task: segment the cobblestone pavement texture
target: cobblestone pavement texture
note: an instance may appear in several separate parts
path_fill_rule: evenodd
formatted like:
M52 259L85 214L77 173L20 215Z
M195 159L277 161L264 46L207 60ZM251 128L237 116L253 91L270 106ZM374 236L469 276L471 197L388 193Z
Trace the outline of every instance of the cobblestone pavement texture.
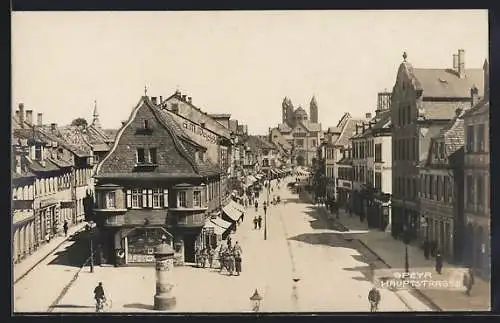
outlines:
M90 255L89 246L88 234L82 231L76 232L76 228L73 236L68 234L68 239L61 239L57 243L58 247L54 250L50 248L51 253L13 286L13 312L46 312L79 270L81 266ZM21 268L13 268L20 272ZM39 260L43 257L38 254ZM56 247L55 241L53 247Z
M365 245L388 265L393 268L404 268L404 257L405 247L402 242L393 238L390 233L375 229L369 229L366 222L361 222L358 216L354 215L352 217L342 210L340 212L340 217L337 221L324 207L318 207L320 211L326 214L333 226L348 228L350 230L343 233L350 238L359 240ZM491 286L489 282L475 276L475 282L469 297L465 293L465 289L457 290L420 289L420 293L429 299L443 311L487 311L491 310ZM442 274L438 275L434 270L435 263L434 259L425 259L422 249L410 244L408 247L410 270L416 272L432 272L433 277L445 280L462 282L465 268L444 263Z
M281 189L274 189L273 195L279 194L284 202L268 209L267 221L268 237L264 241L263 230L255 230L251 221L255 215L254 208L248 208L243 222L234 234L233 241L239 241L243 249L243 271L240 276L230 276L217 270L196 268L187 266L174 268L176 285L174 292L178 302L173 312L249 312L251 307L250 297L256 288L263 297L261 312L334 311L369 311L367 296L369 290L373 285L371 281L370 259L358 252L359 245L355 242L344 239L343 232L327 229L327 224L311 205L300 200L281 183ZM111 312L153 312L153 299L155 291L155 273L153 267L96 267L94 274L84 270L65 295L54 308L54 312L92 312L94 307L92 291L98 281L102 281L106 292L112 300ZM380 311L430 311L431 309L408 293L405 298L388 290L381 290L382 298ZM261 197L261 202L267 198L265 192Z

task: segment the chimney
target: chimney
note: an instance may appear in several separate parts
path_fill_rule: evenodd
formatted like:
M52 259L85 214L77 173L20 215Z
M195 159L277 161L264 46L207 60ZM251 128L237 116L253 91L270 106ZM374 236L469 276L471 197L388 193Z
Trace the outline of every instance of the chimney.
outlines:
M186 95L182 95L182 100L185 101L186 101L186 97L188 97Z
M51 123L51 128L50 126L51 131L55 132L57 127L57 124L55 123Z
M188 101L191 105L192 103L192 97L188 97Z
M157 97L151 97L151 100L154 105L157 105Z
M458 72L458 54L453 54L453 70Z
M484 90L484 98L489 99L489 64L487 60L486 59L483 65L483 66L484 84L483 82Z
M21 126L21 128L24 128L24 120L25 116L24 111L24 105L25 104L21 103L19 105L19 119Z
M38 113L37 116L37 125L41 127L43 124L43 120L42 115L43 117L42 113Z
M478 90L476 86L474 85L471 89L470 91L471 95L471 107L474 107L478 102Z
M26 120L28 124L33 125L33 110L26 110Z
M366 119L371 119L372 118L372 114L370 113L366 113L365 116Z
M458 71L460 78L463 78L465 75L465 52L463 49L459 49L458 52Z
M20 111L18 110L15 111L15 116L17 119L18 121L20 117Z

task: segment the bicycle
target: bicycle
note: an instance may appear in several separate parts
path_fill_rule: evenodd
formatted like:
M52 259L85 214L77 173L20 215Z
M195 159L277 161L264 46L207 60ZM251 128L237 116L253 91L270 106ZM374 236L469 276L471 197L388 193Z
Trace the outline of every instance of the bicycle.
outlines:
M109 311L112 307L112 302L110 298L108 297L109 298L99 299L96 302L96 312L104 312Z

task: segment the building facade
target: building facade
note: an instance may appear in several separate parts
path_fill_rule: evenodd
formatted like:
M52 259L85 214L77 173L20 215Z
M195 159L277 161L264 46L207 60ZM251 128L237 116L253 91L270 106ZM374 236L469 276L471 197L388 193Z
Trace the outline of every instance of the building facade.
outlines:
M489 109L489 98L487 97L464 115L465 143L464 204L465 226L464 257L464 262L473 268L475 272L485 278L490 278L491 268L491 240L490 236L491 230L491 208L490 189L491 185L490 164ZM485 63L485 70L488 70L487 63Z
M294 165L311 167L313 163L313 159L316 158L322 135L321 125L318 121L318 107L314 96L310 103L311 120L306 111L301 107L294 109L293 105L290 99L285 97L282 106L282 123L278 125L277 129L293 148L293 155L292 157Z
M120 264L147 263L154 262L153 250L165 237L175 250L175 264L194 262L196 247L214 247L221 238L212 240L211 232L203 229L211 219L224 227L220 233L226 232L229 227L222 219L213 215L224 205L221 178L225 167L220 167L210 160L209 151L218 150L208 146L207 141L215 145L222 140L218 137L212 138L211 133L193 131L185 125L187 121L178 122L175 117L175 113L162 108L145 95L133 110L128 121L120 130L111 151L99 165L97 170L96 197L95 213L102 233L102 242L105 246L105 253L115 255L115 263ZM199 143L205 141L205 146Z
M395 84L393 88L391 100L392 140L393 155L392 162L392 184L393 189L392 202L392 224L391 231L394 237L400 237L405 231L410 239L422 239L420 226L419 171L420 164L427 154L432 136L436 136L454 117L457 108L467 109L471 103L470 90L474 86L478 88L479 97L482 95L484 78L483 69L465 69L465 54L464 50L459 50L457 55L453 56L453 68L433 69L414 68L406 59L408 55L403 55L404 60L399 67Z
M461 263L464 238L463 195L463 163L464 159L463 148L464 144L463 111L457 109L457 115L448 125L444 127L438 135L431 139L427 160L421 164L420 173L420 193L419 191L421 213L420 224L420 235L436 245L446 259L453 263Z

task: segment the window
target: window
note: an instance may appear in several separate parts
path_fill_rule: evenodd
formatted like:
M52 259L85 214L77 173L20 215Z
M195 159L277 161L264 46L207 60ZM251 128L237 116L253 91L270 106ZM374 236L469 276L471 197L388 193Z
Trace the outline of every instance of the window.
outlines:
M485 128L484 124L481 124L477 126L476 131L477 149L478 152L484 152L485 150Z
M434 177L433 175L429 175L429 197L430 199L434 199L435 190Z
M472 207L474 204L474 184L475 184L472 176L471 175L467 175L466 182L466 186L467 190L466 199L467 207Z
M145 129L149 129L149 121L148 120L144 120L143 123L144 130Z
M312 141L312 147L316 147L316 141L314 138Z
M137 159L137 163L145 163L145 152L144 148L137 148L136 155Z
M106 208L111 209L117 208L116 207L116 193L113 191L106 193Z
M440 159L444 159L445 157L445 147L443 142L442 141L439 145L439 157Z
M442 199L442 187L443 183L442 180L442 176L437 176L436 179L436 200L438 200L438 201Z
M133 189L131 193L131 207L134 208L141 208L142 206L142 191L138 189Z
M158 188L152 190L152 207L155 208L162 208L164 205L164 192L162 189Z
M444 176L443 179L443 188L442 186L443 192L443 200L446 202L448 202L448 197L449 193L448 186L448 182L450 179L450 177L446 176Z
M40 144L36 144L38 145L35 145L35 159L37 160L41 160L42 158L42 146Z
M177 192L177 206L180 207L187 207L187 205L186 192L182 191L181 192Z
M157 164L157 148L150 148L149 151L149 162L153 164Z
M467 129L467 137L466 148L467 152L473 152L474 150L474 127L472 126L468 126Z
M382 191L382 174L378 172L376 172L375 175L375 188L381 191Z
M201 207L201 191L194 191L193 194L193 206L196 207Z
M382 162L382 144L375 144L375 162Z
M484 192L484 180L482 175L478 175L476 178L477 200L477 204L481 210L484 206L485 199Z

